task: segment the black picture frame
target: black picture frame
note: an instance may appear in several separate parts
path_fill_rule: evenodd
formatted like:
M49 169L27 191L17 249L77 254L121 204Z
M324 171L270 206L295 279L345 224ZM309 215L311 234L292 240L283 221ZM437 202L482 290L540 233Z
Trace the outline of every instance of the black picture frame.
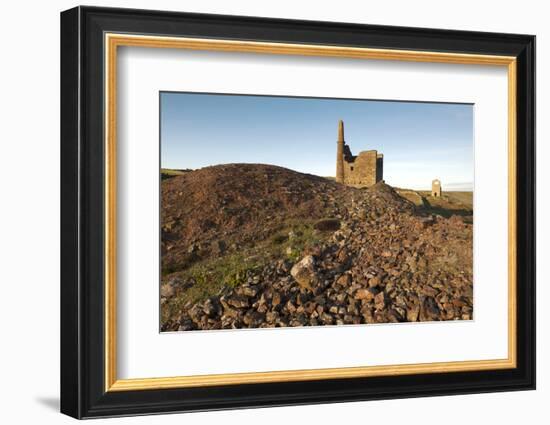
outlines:
M535 389L535 36L527 35L441 30L247 17L88 7L77 7L61 13L61 412L76 418L82 418L320 403ZM517 368L511 369L308 381L112 392L105 392L104 291L104 165L104 36L106 32L129 33L306 44L514 56L517 60Z

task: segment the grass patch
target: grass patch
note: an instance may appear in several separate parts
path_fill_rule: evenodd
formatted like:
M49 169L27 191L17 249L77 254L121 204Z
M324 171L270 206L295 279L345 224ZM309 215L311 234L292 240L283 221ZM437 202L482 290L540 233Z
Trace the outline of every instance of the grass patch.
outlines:
M294 261L298 260L306 249L323 243L332 232L328 233L318 231L313 227L318 220L311 220L305 221L291 220L281 225L276 234L271 239L272 247L264 247L264 249L273 253L277 252L277 256L281 259L285 258Z
M165 180L176 176L185 174L186 172L193 171L189 169L184 170L170 169L161 168L161 180Z
M247 256L243 253L235 253L221 257L200 262L192 266L181 275L195 282L193 286L186 291L186 295L187 301L195 302L216 294L224 287L234 287L245 282L249 275L263 266L264 264L261 259Z
M419 211L423 213L436 214L448 218L455 214L464 217L466 222L472 223L473 205L473 192L460 192L444 191L441 198L433 198L430 191L418 191L403 189L397 189L398 193L403 197L414 203Z
M272 243L276 245L280 245L284 243L284 242L288 240L288 235L286 234L281 233L274 235L271 240L272 240Z
M264 265L261 260L257 258L249 257L242 253L236 253L222 257L200 261L182 272L176 274L187 282L193 281L195 283L177 297L171 299L162 309L162 318L163 322L177 315L184 305L189 302L195 303L217 294L225 287L234 287L245 282L250 275Z
M290 220L280 226L276 233L252 246L242 249L237 252L231 252L221 257L200 259L192 264L171 265L166 267L166 272L173 270L172 276L178 276L186 282L194 281L193 285L184 291L176 298L170 300L168 305L163 307L168 317L175 313L188 302L196 303L217 294L225 287L235 287L245 282L252 275L258 274L264 266L279 260L288 259L294 262L300 259L303 255L304 250L320 244L330 236L331 232L320 232L315 230L313 226L316 221Z

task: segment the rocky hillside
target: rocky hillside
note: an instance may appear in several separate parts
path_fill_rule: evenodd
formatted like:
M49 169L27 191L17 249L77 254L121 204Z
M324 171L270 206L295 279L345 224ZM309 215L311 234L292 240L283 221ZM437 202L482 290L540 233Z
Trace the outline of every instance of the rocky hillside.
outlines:
M434 215L401 196L389 186L380 183L368 189L349 188L324 178L295 172L276 166L252 164L232 164L204 168L168 178L162 182L162 249L161 330L178 330L323 325L466 319L472 319L472 226L459 216Z
M331 212L337 213L341 207L347 205L354 191L321 177L299 173L280 167L258 164L230 164L203 168L174 177L162 182L162 262L164 271L175 271L186 267L197 260L220 256L239 251L244 247L253 246L294 222L298 224L318 218L322 218Z

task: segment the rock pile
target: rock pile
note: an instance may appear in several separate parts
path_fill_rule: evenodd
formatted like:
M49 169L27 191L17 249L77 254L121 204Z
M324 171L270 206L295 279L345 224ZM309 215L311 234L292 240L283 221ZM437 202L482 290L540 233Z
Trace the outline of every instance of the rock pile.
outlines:
M390 186L379 183L371 188L353 191L353 196L345 206L334 202L330 220L320 220L316 226L318 232L331 232L324 243L306 249L298 260L282 259L271 263L258 270L249 270L243 283L233 288L225 287L217 294L197 303L188 303L179 308L178 313L162 324L163 330L223 329L358 324L447 320L468 320L473 318L472 226L461 217L419 216L413 205L399 196ZM183 281L176 276L166 280L161 289L161 303L167 303L181 291L196 283Z

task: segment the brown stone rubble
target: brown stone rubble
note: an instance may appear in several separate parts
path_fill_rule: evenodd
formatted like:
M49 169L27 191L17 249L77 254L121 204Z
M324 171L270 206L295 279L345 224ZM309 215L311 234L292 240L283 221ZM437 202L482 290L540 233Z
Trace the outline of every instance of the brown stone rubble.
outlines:
M420 216L412 204L399 196L390 186L379 183L369 189L353 190L353 197L344 208L335 208L329 221L319 222L319 231L330 232L324 243L306 249L296 261L285 258L270 263L258 270L248 270L244 283L233 288L225 287L217 294L197 303L184 305L175 316L162 325L163 330L230 329L299 326L339 325L452 320L470 320L473 316L472 226L459 216L444 217L432 215ZM165 279L161 288L161 302L165 303L191 283L182 281L177 275ZM324 201L329 202L335 195L330 193Z

